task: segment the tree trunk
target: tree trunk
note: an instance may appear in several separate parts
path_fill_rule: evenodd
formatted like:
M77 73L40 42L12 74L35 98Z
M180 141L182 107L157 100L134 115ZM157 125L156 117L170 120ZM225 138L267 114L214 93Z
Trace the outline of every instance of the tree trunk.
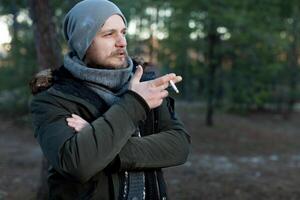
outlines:
M52 20L52 15L53 13L48 1L49 0L29 0L30 13L33 23L34 32L35 44L37 55L37 62L40 69L44 69L49 68L53 69L58 68L62 64L60 47L57 40L57 36L55 26Z
M37 54L37 61L39 69L44 69L49 68L53 69L58 68L62 64L60 47L58 43L57 38L55 26L52 20L53 13L48 1L46 0L29 0L30 13L33 23L36 52ZM40 185L38 189L37 195L37 199L48 199L48 192L47 177L49 164L45 157L43 158L41 171L40 176Z
M159 10L159 8L156 4L155 9L155 16L150 15L150 24L151 22L150 31L150 43L149 48L150 46L149 55L149 62L153 64L157 65L157 47L158 39L156 35L154 35L155 31L157 31L153 28L152 24L158 24L159 20L159 14L158 16Z
M289 70L290 74L289 81L289 94L288 103L287 101L288 107L287 112L285 117L288 117L293 111L294 105L296 102L296 94L297 90L298 70L298 37L299 27L298 10L296 6L293 11L294 15L293 18L294 20L292 26L291 33L294 39L291 43L289 55Z
M14 0L12 1L11 2L11 13L13 16L13 35L12 33L13 37L12 35L13 41L13 43L17 43L14 41L18 41L18 34L17 34L19 29L19 25L17 21L17 17L19 13L19 11L16 4L15 0Z
M218 40L218 36L214 27L214 25L211 25L208 35L208 79L207 83L208 87L207 108L206 119L206 125L211 126L213 126L213 120L214 106L215 86L215 77L217 66L217 59L215 53L215 48L217 44Z

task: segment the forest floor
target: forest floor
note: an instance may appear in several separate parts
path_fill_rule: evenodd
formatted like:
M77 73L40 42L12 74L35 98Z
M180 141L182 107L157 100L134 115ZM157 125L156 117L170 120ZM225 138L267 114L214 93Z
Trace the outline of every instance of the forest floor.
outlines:
M300 199L300 119L300 113L293 114L289 120L284 120L280 115L265 113L253 113L246 116L219 113L214 117L215 123L214 127L205 127L203 110L197 105L179 104L178 109L179 115L186 125L192 139L191 153L186 163L181 166L168 168L165 172L170 199L179 200L290 200ZM32 130L30 126L18 123L11 119L5 119L2 115L0 129L0 200L34 199L36 190L39 183L39 178L42 154L38 145L33 136Z

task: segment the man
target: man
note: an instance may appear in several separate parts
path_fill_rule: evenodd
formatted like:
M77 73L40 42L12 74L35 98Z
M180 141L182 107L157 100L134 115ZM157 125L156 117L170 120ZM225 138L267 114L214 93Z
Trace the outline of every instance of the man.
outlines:
M177 118L174 112L174 102L168 95L167 89L169 81L177 82L181 81L181 77L171 73L155 79L150 79L140 66L136 66L126 52L126 19L116 5L106 0L86 0L80 2L72 8L66 16L64 22L64 34L71 51L64 57L64 65L53 73L52 85L34 96L31 105L31 110L36 137L44 153L50 164L48 180L51 199L128 199L132 200L145 199L167 199L166 188L161 169L166 167L179 165L185 162L189 151L189 137L181 122Z

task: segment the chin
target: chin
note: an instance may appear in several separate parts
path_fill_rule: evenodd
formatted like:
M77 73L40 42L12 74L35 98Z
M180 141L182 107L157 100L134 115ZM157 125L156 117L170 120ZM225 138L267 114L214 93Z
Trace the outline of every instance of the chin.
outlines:
M94 68L100 68L113 69L126 68L128 66L128 62L126 58L122 59L114 59L106 60L106 62L90 63L89 62L89 66L93 67Z
M124 59L124 60L111 63L111 65L109 65L113 68L126 68L128 65L127 59Z

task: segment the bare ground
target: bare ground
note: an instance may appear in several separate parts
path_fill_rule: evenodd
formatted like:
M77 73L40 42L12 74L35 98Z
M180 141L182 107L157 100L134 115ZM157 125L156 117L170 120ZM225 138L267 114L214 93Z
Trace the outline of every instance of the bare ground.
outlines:
M42 153L38 145L33 136L32 130L27 126L17 124L12 120L8 120L1 117L0 134L0 200L5 199L11 200L28 199L34 199L36 190L38 184L41 162L41 157Z
M251 114L246 117L227 114L218 114L215 118L215 126L210 128L204 125L204 116L199 107L198 111L192 106L180 106L179 111L181 117L187 126L192 138L192 149L191 154L187 162L181 166L168 169L166 174L168 179L169 191L172 196L176 199L231 200L292 200L300 199L300 191L299 187L300 181L300 119L299 121L300 114L293 114L289 120L284 120L280 115L264 113L259 113Z
M295 114L288 120L281 119L281 115L261 113L257 113L246 116L240 116L228 114L219 114L215 116L215 127L208 127L204 125L204 112L197 106L182 104L178 108L179 115L185 123L192 137L192 144L191 153L187 161L184 165L167 169L165 173L171 199L194 200L220 200L287 200L300 199L300 132L300 114ZM21 125L1 116L0 135L0 200L5 199L13 200L24 199L34 199L36 189L38 185L41 161L41 152L34 138L30 126Z

